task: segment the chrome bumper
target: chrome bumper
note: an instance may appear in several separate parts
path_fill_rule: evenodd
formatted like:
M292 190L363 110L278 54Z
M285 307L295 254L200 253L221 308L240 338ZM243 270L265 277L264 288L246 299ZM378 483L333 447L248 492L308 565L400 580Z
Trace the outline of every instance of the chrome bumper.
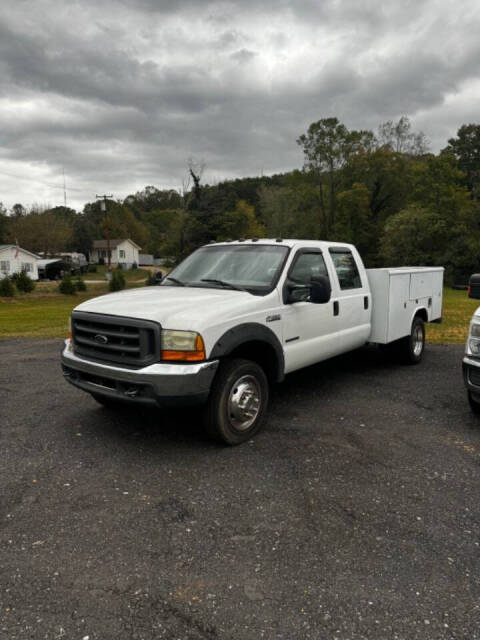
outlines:
M75 356L70 349L70 341L66 340L61 356L63 375L71 384L87 392L127 402L149 405L171 406L201 404L207 400L212 382L218 366L218 360L191 364L180 364L156 363L140 369L128 369L89 361Z

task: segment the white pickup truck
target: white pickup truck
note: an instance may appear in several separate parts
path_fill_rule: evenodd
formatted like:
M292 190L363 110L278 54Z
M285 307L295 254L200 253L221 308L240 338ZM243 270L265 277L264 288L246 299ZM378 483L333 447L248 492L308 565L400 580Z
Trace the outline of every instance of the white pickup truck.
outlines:
M252 437L261 427L267 408L270 384L282 381L286 374L364 345L369 342L388 346L407 362L418 363L422 357L425 339L424 322L441 321L443 268L392 268L366 270L354 245L309 240L253 239L209 244L192 253L157 286L133 289L91 299L77 306L71 315L71 332L61 356L64 375L70 383L88 392L103 405L117 406L126 401L155 406L203 404L204 425L211 434L230 445L238 444Z
M465 348L465 353L462 364L464 380L467 391L468 398L472 411L477 414L480 414L480 306L475 311L471 320ZM472 274L469 281L468 294L469 298L476 299L480 299L480 274Z

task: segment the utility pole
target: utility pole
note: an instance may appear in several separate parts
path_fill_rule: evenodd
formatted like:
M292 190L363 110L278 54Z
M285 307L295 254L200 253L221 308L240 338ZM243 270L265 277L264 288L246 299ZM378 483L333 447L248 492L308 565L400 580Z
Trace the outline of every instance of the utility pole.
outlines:
M111 263L110 240L110 226L108 221L106 226L107 244L107 263L109 272L111 268ZM103 194L105 195L96 195L96 199L101 199L100 206L101 210L107 218L107 198L113 198L113 195L109 195Z

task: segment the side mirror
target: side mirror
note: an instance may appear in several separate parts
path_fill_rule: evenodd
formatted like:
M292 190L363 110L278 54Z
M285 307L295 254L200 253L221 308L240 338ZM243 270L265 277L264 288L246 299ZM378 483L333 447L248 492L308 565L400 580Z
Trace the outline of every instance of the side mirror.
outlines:
M163 275L161 271L157 271L155 274L154 278L156 286L157 285L159 285L163 279Z
M324 304L330 301L331 294L331 287L329 279L325 276L319 275L311 276L310 302L316 304Z
M468 294L468 298L480 299L480 274L472 274L469 281Z

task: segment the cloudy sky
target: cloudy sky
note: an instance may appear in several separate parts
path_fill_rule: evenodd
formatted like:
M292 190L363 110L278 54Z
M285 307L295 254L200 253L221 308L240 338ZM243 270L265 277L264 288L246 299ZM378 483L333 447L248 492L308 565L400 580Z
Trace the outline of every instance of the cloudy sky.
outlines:
M68 204L79 209L97 193L113 193L118 199L151 183L159 188L180 188L189 157L206 162L204 181L212 183L231 177L266 174L302 167L302 154L295 141L315 119L335 115L350 128L375 128L382 122L408 114L416 130L423 130L437 152L463 123L480 122L480 3L476 0L241 0L227 2L200 0L17 0L0 4L0 200L9 207L15 203L63 204L62 167L66 175Z

